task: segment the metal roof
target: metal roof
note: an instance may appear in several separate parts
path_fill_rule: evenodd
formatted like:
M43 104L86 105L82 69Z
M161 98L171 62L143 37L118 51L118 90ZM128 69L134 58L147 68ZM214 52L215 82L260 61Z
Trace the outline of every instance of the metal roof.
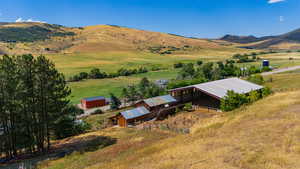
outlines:
M252 91L258 90L263 88L263 86L257 85L253 83L237 78L228 78L230 79L226 79L209 82L196 85L192 85L196 88L202 91L217 97L220 98L222 98L226 96L228 91L232 91L231 90L237 93L242 94L248 93Z
M98 97L93 97L85 98L82 100L90 101L103 100L106 98L102 96L96 96Z
M124 118L128 120L128 119L132 119L142 116L152 113L144 107L142 107L144 106L140 107L130 110L122 112L121 113L121 114Z
M147 105L151 107L158 106L164 104L173 103L171 102L176 102L177 100L170 95L166 95L164 96L160 96L152 98L146 99L144 101Z

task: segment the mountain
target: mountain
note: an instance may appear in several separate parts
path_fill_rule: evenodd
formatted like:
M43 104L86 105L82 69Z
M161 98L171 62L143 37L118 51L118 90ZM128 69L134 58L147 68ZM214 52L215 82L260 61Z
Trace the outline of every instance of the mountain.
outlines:
M260 38L258 38L254 36L242 36L230 35L226 35L219 40L222 40L235 43L240 43L244 44L256 42L260 41Z
M220 40L221 40L234 43L241 44L240 48L241 47L245 48L262 49L268 48L273 49L300 49L300 29L298 29L288 33L276 36L254 37L256 36L243 36L227 35L221 38Z
M168 54L180 51L192 51L204 48L213 49L223 46L218 43L205 39L190 38L172 34L147 31L111 25L102 25L82 27L65 27L60 25L56 25L43 23L0 23L0 52L4 53L13 54L32 53L36 54L45 53L86 53L108 51L146 51L163 54Z

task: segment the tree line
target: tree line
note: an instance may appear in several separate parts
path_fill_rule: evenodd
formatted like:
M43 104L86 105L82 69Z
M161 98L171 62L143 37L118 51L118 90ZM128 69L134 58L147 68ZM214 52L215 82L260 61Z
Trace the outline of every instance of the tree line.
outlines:
M146 78L142 78L140 82L136 85L131 85L123 88L122 91L122 96L125 102L125 103L129 103L132 104L137 101L140 100L154 97L162 95L167 93L166 90L160 87L154 83L150 81Z
M22 153L43 153L49 151L51 144L51 139L55 137L62 137L66 136L64 132L68 132L72 131L73 126L77 110L69 104L68 96L70 95L71 91L67 85L63 74L57 71L53 63L43 56L33 57L32 55L12 56L4 55L0 60L0 132L0 156L11 159ZM65 126L66 124L70 124L68 129Z
M224 62L221 61L217 62L210 62L204 63L200 61L199 60L196 64L192 63L182 64L181 69L178 74L176 79L174 79L169 83L167 87L168 89L172 89L187 86L206 82L211 81L223 79L230 77L242 77L240 76L246 77L255 74L271 70L267 67L263 68L254 66L254 65L242 68L235 65L235 61L231 60L227 60ZM178 62L177 65L175 66L178 66Z
M74 82L81 81L85 79L100 79L109 78L113 78L121 76L128 76L136 74L140 74L149 72L149 70L148 69L144 67L139 67L141 68L133 69L129 69L123 68L119 69L116 73L107 73L103 71L102 71L98 68L93 68L89 73L85 72L80 72L80 73L70 77L68 80L70 82Z

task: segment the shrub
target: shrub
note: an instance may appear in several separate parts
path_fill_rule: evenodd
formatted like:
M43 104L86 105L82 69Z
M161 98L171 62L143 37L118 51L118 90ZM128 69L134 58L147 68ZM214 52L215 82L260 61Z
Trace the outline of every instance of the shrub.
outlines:
M267 87L266 87L262 89L262 97L265 97L271 94L272 94L272 92L271 88Z
M200 66L203 64L203 61L197 61L197 65Z
M226 112L227 111L231 111L242 106L244 104L245 104L249 103L249 99L246 95L242 94L235 93L234 91L228 91L226 96L221 100L221 110Z
M262 72L268 72L272 70L270 67L264 66L261 71Z
M264 80L263 76L259 75L251 75L250 78L249 76L247 80L253 83L260 85L264 84L265 81Z
M185 111L193 111L193 108L192 103L189 103L185 104L185 105L183 109Z
M103 114L104 112L100 109L96 109L95 111L90 114L92 115Z
M180 62L179 63L175 63L174 66L175 70L177 68L182 68L184 64Z
M101 72L100 69L96 68L94 68L90 71L89 76L89 78L94 79L99 79L107 77L107 74L105 72Z
M88 77L88 73L86 72L80 72L79 74L79 78L82 79L87 79Z
M257 91L251 91L249 94L248 99L249 97L249 102L252 103L260 99L261 97L260 93Z

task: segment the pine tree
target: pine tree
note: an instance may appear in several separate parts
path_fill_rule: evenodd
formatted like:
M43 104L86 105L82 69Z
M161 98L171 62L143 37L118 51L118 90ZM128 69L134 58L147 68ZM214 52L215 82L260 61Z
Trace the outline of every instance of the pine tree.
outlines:
M118 107L120 107L122 103L121 102L114 94L110 93L110 95L111 101L110 106L112 110L116 110L120 108Z

